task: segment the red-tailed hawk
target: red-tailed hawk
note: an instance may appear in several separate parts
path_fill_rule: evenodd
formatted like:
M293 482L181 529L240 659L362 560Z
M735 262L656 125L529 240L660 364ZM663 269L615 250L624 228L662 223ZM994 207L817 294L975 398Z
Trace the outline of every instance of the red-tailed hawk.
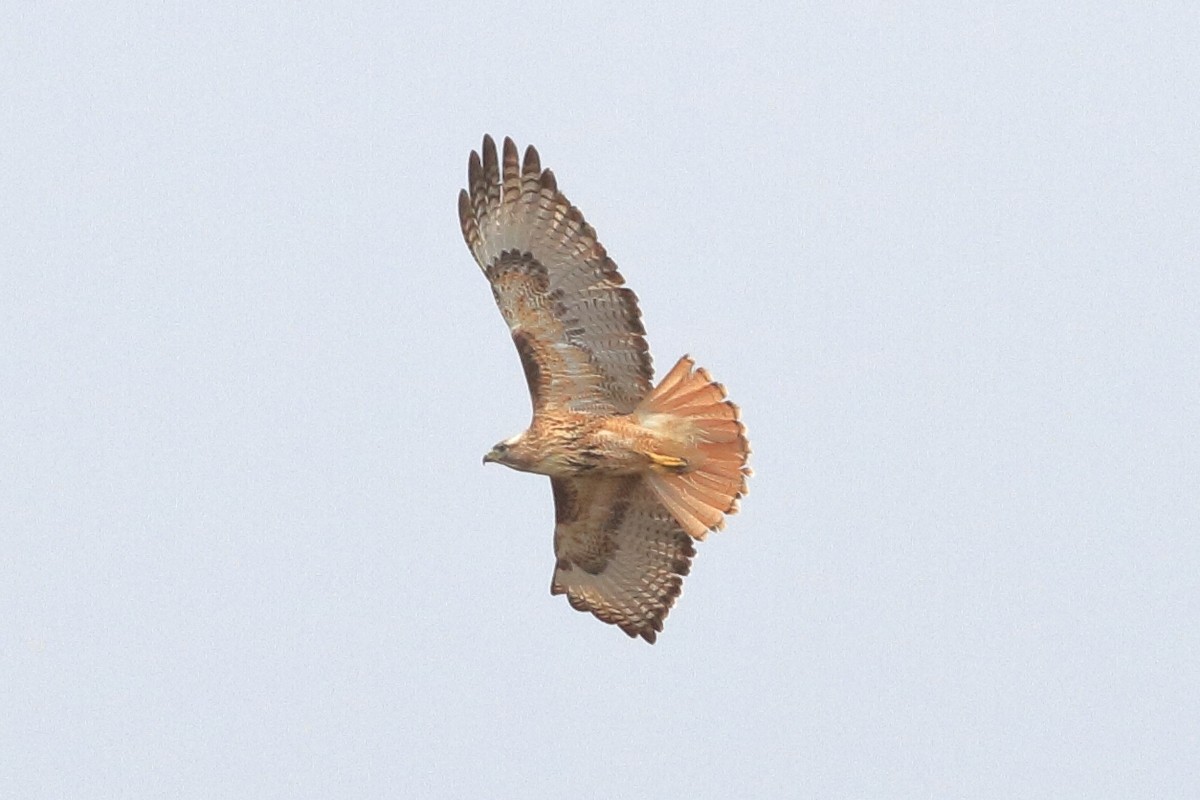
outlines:
M685 355L653 389L651 363L637 301L582 214L558 191L552 171L542 169L537 151L528 146L522 163L513 140L505 138L501 164L492 137L485 136L481 154L470 153L467 189L459 194L459 215L465 241L486 276L515 343L532 398L533 418L528 430L497 445L483 460L550 476L556 512L554 544L557 561L551 585L551 594L565 594L573 607L620 627L627 635L654 642L690 568L694 540L720 528L746 490L749 446L737 407L726 399L725 389Z

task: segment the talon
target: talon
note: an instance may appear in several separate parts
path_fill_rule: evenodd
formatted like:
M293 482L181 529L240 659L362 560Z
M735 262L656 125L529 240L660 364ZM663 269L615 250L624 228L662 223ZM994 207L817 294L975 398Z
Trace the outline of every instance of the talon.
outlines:
M688 465L685 459L652 452L648 455L654 465L673 471L682 471L686 469Z

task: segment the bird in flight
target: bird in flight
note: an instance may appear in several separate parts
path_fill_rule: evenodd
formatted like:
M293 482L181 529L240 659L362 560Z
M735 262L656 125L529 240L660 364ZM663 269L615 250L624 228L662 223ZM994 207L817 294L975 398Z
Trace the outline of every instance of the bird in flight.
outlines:
M727 400L724 387L684 355L656 386L637 300L579 210L559 191L552 171L542 169L536 149L528 146L521 160L513 140L505 138L500 159L493 138L485 135L481 153L470 153L467 188L459 194L459 217L465 242L485 275L517 349L532 400L533 414L528 430L497 444L482 460L550 477L555 507L554 545L556 560L550 593L565 594L571 606L653 644L678 594L695 552L693 542L720 528L747 489L749 445L737 406Z

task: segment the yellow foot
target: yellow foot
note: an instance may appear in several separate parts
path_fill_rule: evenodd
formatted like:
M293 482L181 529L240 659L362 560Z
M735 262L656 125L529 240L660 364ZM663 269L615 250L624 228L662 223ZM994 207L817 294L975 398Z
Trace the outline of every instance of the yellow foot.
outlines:
M656 466L672 471L681 471L687 468L687 463L684 459L652 452L651 451L648 455L652 463Z

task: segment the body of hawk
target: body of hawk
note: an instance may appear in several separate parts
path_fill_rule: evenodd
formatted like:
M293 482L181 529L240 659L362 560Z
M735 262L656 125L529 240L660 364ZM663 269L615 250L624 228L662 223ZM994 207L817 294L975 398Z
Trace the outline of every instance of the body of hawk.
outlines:
M559 192L552 172L542 169L536 149L527 147L522 161L512 140L505 138L501 158L491 137L484 137L482 152L470 154L467 189L459 195L459 216L465 241L485 274L517 348L533 403L533 419L527 431L498 444L483 460L550 476L555 508L553 594L565 594L572 606L620 627L628 635L654 642L689 570L694 553L693 541L720 527L746 490L748 443L737 407L726 399L724 388L686 356L653 388L651 362L636 300L581 213Z

